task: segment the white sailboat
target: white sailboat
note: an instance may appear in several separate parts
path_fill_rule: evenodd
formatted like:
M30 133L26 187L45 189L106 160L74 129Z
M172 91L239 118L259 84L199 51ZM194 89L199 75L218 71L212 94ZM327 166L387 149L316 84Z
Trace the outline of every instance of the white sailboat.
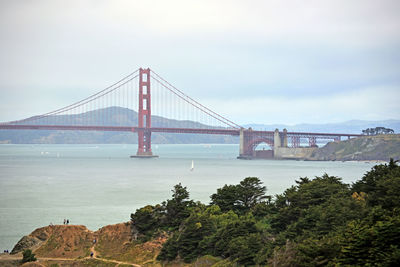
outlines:
M194 169L194 161L192 159L192 163L191 166L190 171L193 171Z

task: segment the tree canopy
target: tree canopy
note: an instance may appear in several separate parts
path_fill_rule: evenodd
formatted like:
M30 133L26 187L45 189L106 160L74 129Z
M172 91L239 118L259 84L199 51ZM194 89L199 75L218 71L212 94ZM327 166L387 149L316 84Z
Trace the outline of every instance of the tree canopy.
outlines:
M362 130L362 134L366 135L370 135L387 134L394 134L394 130L389 128L381 127L376 127L374 128L369 128Z
M253 266L385 266L400 266L400 167L396 161L391 160L388 164L376 165L360 179L351 185L345 184L340 178L326 174L312 179L305 177L299 178L294 185L274 197L266 195L266 188L258 177L248 177L235 185L225 185L210 196L210 204L206 205L190 200L188 190L179 183L172 190L172 198L159 205L145 207L137 210L132 216L132 223L142 235L150 237L157 235L160 230L165 231L169 238L163 245L157 259L164 262L180 259L188 263L207 255L222 259L221 266Z
M217 193L211 195L211 205L218 205L222 211L227 211L231 210L240 213L245 213L247 212L263 201L269 199L269 197L265 195L266 191L266 187L262 185L262 182L256 177L247 177L238 184L236 185L225 185L221 188L217 189Z

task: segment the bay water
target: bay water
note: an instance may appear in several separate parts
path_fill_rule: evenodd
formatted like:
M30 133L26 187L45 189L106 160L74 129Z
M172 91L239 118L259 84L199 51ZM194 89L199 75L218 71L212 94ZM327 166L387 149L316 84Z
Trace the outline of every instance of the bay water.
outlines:
M302 176L311 178L325 174L341 177L346 184L356 181L376 163L372 162L325 162L266 160L237 160L239 145L214 144L210 145L197 144L191 145L153 145L153 152L160 158L144 159L130 158L136 151L138 145L17 145L1 144L0 149L0 251L11 249L21 237L30 233L37 228L51 224L62 224L64 219L69 219L71 224L83 224L93 231L105 225L128 221L135 210L149 204L156 204L170 198L173 186L180 182L189 190L191 198L209 204L210 195L225 184L236 184L246 177L252 176L259 177L267 188L267 194L272 195L281 193L287 188L295 184L295 180ZM194 161L194 170L190 169Z

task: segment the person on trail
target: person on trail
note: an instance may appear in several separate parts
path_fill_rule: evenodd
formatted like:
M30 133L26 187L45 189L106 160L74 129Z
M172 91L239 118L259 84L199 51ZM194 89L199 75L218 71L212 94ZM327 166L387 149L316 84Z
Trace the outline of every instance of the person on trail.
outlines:
M65 218L63 224L65 225L66 224L66 220Z
M91 252L90 255L91 259L93 256L93 252Z
M68 226L69 222L69 219L67 219L66 223Z

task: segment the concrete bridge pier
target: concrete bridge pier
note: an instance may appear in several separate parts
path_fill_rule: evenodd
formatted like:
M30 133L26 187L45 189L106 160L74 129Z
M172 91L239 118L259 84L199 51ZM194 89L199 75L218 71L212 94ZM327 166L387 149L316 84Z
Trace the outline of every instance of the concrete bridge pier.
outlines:
M274 151L275 149L275 148L286 147L288 147L287 130L288 129L283 129L283 133L282 131L280 134L279 129L275 129L274 134Z
M287 129L285 128L283 129L282 138L282 143L281 141L282 147L288 147L288 142L287 133Z
M275 150L275 148L281 147L281 138L279 132L279 130L277 129L275 129L274 134L274 143L273 150Z
M240 131L240 135L239 140L240 138L239 151L239 158L242 155L244 155L244 128L241 128Z

